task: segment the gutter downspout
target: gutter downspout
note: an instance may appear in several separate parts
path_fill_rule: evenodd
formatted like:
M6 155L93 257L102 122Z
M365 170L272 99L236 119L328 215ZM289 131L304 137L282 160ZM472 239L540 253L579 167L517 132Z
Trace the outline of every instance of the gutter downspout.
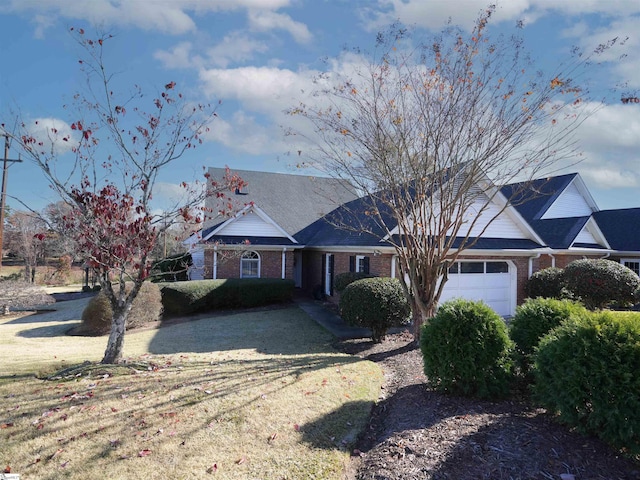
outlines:
M538 253L534 256L530 256L528 262L528 278L531 278L533 274L533 260L540 258L541 254L542 253Z
M551 265L551 267L555 267L556 265L556 259L554 255L549 253L548 255L550 256L552 260Z

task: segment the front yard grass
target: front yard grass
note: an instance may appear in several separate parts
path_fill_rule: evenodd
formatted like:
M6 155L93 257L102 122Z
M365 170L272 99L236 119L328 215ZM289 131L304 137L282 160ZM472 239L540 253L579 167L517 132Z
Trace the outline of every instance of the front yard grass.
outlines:
M51 381L34 377L88 360L99 361L106 344L106 337L70 337L64 332L78 324L84 301L58 303L56 312L0 320L0 473L5 466L26 478L57 478L74 479L101 478L120 479L157 478L296 479L300 478L339 479L357 434L365 427L372 404L378 397L383 374L377 365L338 352L329 345L333 338L296 307L211 317L154 329L129 332L124 343L129 368L94 368Z

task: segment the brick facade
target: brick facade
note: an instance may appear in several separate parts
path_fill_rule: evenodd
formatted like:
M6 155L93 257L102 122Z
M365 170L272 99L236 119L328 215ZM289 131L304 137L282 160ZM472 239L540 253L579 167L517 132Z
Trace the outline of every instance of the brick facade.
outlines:
M260 256L260 278L282 278L282 250L265 250L251 249ZM218 250L217 273L217 279L234 278L240 278L240 270L241 252ZM204 279L213 279L214 251L211 249L206 249L204 257L205 260ZM290 279L294 279L294 253L292 249L285 252L285 278Z

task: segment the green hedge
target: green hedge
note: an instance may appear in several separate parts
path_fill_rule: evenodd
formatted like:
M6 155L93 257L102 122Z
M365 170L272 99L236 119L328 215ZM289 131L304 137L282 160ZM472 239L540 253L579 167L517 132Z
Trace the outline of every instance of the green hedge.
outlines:
M524 304L517 307L515 315L511 322L509 334L515 345L515 357L523 375L527 376L532 362L531 357L541 338L573 315L585 314L586 308L579 303L567 300L559 300L551 298L528 299Z
M334 283L335 290L341 293L346 289L346 287L355 281L366 278L373 278L376 276L367 273L361 272L344 272L335 276Z
M407 300L399 280L394 278L384 277L379 278L375 277L357 280L349 284L342 293L339 306L341 315L347 324L369 328L372 332L372 340L377 343L383 340L389 328L406 324L410 321L411 308Z
M275 279L268 279L244 279L204 280L176 282L161 284L162 299L165 315L177 316L222 309L248 308L291 301L295 285L293 280Z
M589 309L600 309L613 302L621 305L634 303L634 293L640 285L640 279L633 271L617 262L603 259L583 259L570 262L564 270L564 279L567 289L580 299Z
M562 269L554 267L549 267L536 272L530 277L525 285L525 292L528 297L533 298L541 297L548 298L554 298L558 299L563 298L564 280L564 273Z
M439 390L451 393L484 398L500 397L508 394L511 380L511 353L513 345L508 335L505 321L485 303L458 299L443 303L439 308L435 317L422 327L420 339L424 365L424 370L430 385Z
M534 380L534 395L546 409L558 415L560 420L581 431L594 434L614 446L633 454L640 454L640 329L640 314L616 315L610 312L596 314L588 312L565 322L542 339L535 357Z

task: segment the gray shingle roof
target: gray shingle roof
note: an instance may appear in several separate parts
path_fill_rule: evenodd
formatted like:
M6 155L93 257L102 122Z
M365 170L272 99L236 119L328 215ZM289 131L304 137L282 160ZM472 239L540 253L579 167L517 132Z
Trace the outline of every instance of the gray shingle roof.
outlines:
M355 192L346 181L330 178L313 176L252 171L231 169L248 185L239 193L230 195L238 209L251 202L261 209L275 222L290 235L294 235L341 204L351 201L357 197ZM212 178L221 179L227 171L223 168L212 168L208 170ZM205 224L205 228L220 222L220 219L213 219Z

